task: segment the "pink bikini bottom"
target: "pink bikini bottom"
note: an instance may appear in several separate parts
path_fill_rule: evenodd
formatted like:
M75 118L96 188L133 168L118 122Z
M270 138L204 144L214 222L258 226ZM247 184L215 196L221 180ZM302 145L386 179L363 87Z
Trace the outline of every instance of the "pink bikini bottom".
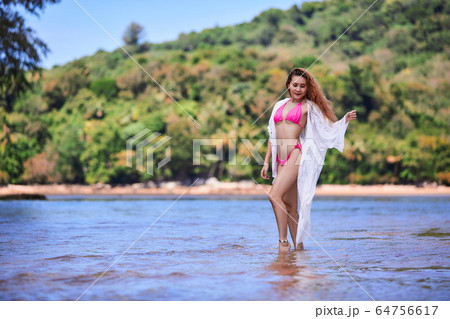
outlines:
M297 143L294 148L294 149L291 150L288 155L286 159L284 160L279 159L278 154L277 155L276 161L283 166L285 165L289 158L293 150L297 148L299 149L302 154L302 148L301 144Z

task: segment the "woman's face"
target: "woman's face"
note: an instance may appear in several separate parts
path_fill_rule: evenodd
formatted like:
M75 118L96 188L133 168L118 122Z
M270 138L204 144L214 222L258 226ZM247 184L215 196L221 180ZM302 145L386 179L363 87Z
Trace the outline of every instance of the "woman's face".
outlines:
M305 97L307 92L307 82L305 78L300 76L293 76L291 81L289 85L289 93L293 100L299 101Z

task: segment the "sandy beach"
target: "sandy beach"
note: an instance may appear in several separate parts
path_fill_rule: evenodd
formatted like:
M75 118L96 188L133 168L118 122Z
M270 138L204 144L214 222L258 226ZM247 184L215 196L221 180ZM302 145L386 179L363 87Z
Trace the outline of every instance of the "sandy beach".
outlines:
M228 182L220 182L214 179L210 179L200 182L200 185L195 185L191 187L183 185L177 182L167 182L156 185L152 183L140 183L122 186L113 186L106 184L84 185L10 185L0 187L0 197L9 195L30 194L55 195L182 195L258 195L265 196L270 191L271 185L256 184L252 181ZM450 195L450 187L439 185L427 185L420 187L412 185L394 185L390 184L380 185L356 185L317 185L316 195L321 196L407 196L436 195Z

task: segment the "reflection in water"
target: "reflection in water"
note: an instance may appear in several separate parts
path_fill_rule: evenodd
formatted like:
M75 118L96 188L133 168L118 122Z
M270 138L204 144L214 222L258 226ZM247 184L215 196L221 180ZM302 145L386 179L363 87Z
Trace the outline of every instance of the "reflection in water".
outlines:
M310 265L311 259L310 253L306 248L305 250L297 251L293 250L288 252L279 251L275 261L271 263L269 267L274 273L281 277L280 279L272 282L275 288L274 289L279 295L281 300L306 300L311 298L311 296L318 287L326 285L327 275L317 273Z
M291 252L285 252L279 251L278 255L275 261L271 264L270 268L275 271L278 275L282 276L281 280L274 283L280 293L288 291L289 292L296 288L300 288L301 278L304 277L312 277L310 272L305 264L300 265L298 261L298 252L293 251Z

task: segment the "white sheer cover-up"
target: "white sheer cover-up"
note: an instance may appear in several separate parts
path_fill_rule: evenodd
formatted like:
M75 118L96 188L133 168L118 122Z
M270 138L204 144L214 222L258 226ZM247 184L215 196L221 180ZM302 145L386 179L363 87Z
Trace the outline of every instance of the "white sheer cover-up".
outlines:
M335 148L343 153L345 132L348 126L349 122L345 123L345 116L340 120L334 123L330 121L325 117L320 109L314 102L307 100L307 122L304 128L299 135L299 140L302 147L302 155L298 171L297 186L298 193L297 198L298 206L297 210L299 217L297 229L296 244L303 242L310 237L310 212L317 184L325 159L328 148ZM277 165L276 161L277 149L276 128L274 120L274 116L278 108L282 106L289 98L276 102L270 118L268 128L269 136L272 146L272 170L273 184L277 175Z

